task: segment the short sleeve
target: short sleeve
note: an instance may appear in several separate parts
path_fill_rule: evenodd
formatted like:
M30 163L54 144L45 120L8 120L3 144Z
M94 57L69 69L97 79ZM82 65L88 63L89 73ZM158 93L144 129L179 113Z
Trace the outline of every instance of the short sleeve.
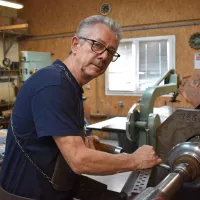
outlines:
M73 136L81 136L82 132L81 127L79 122L80 120L79 110L80 104L79 100L72 87L69 84L64 86L60 85L49 86L44 88L35 94L32 98L31 103L34 121L36 130L38 137L49 136L68 136L66 135Z

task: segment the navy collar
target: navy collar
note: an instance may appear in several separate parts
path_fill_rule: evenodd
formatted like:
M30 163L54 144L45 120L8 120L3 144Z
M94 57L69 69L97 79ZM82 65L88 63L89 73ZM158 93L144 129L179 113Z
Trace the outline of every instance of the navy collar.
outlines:
M58 59L54 61L53 64L53 65L57 64L60 65L66 69L71 79L73 79L73 82L76 83L76 86L78 90L80 90L81 93L85 93L84 92L83 88L79 85L77 81L74 77L70 71L64 63Z

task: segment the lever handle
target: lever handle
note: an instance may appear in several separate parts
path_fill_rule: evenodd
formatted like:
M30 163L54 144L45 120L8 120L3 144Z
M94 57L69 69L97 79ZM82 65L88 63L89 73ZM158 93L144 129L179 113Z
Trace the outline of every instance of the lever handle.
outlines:
M167 170L170 170L170 166L163 163L160 164L156 166L158 166L163 168Z
M109 153L115 154L119 154L124 152L123 148L117 146L113 146L108 144L102 143L94 143L95 148L98 150L103 151Z

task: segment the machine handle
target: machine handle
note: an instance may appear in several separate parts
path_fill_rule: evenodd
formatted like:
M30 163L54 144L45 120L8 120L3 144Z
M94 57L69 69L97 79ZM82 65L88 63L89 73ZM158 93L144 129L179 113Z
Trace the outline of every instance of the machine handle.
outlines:
M163 168L167 170L170 170L170 166L163 163L159 164L158 166Z
M94 145L96 149L96 150L103 151L108 153L117 154L124 153L124 152L123 148L110 145L109 144L101 143L96 142L95 144L94 142Z

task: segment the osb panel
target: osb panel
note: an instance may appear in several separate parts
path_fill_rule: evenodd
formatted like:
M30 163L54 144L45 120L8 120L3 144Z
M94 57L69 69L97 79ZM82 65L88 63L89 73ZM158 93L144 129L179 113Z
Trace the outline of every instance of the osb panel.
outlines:
M68 0L33 0L35 1L19 0L24 4L24 8L18 11L18 16L24 19L28 20L30 26L30 30L32 34L37 35L43 35L60 33L69 32L74 32L76 29L79 22L84 18L90 15L100 14L100 5L105 1L99 0L80 0L76 1ZM159 23L169 21L173 21L195 19L200 17L199 11L200 5L200 1L196 0L151 0L109 0L105 2L112 4L112 10L108 16L116 20L123 26L127 26L143 24Z
M58 59L63 60L68 56L71 44L71 38L61 38L57 39L53 39L36 41L22 42L20 42L20 47L19 45L20 51L33 51L46 52L50 52L53 54L52 59L53 60Z
M100 1L93 2L92 0L87 1L83 0L76 1L62 0L55 1L53 0L42 0L26 1L23 0L21 1L24 5L24 9L20 10L17 14L22 18L27 19L30 26L30 30L32 34L37 35L55 34L58 33L73 32L75 31L80 21L84 18L90 15L99 13L99 9Z
M144 24L159 23L168 21L172 21L185 20L199 18L199 14L200 2L197 0L175 0L177 1L171 0L115 0L111 1L108 1L112 4L113 8L113 12L109 15L115 19L117 19L122 26L126 26Z
M30 26L30 32L34 35L49 35L63 33L74 33L80 21L89 15L100 14L99 9L100 4L104 2L101 0L84 0L74 1L60 0L56 1L50 0L35 0L33 1L21 0L25 7L18 12L20 18L27 20ZM156 24L160 25L165 22L174 22L185 21L193 19L200 19L200 14L199 10L200 6L200 1L196 0L126 0L109 0L105 2L112 4L112 12L107 16L114 19L120 23L122 27L129 27L148 24ZM91 118L90 115L96 113L105 114L108 118L114 116L127 116L128 111L134 103L135 103L142 97L124 96L105 96L105 77L103 75L98 78L98 81L94 80L87 84L87 89L84 85L84 94L87 98L85 105L85 110L86 116L92 123L104 120L101 118ZM166 35L176 35L176 68L181 77L183 76L190 75L194 72L194 50L190 48L188 42L190 35L200 30L200 26L198 25L184 27L168 28L123 32L123 38L140 37ZM45 51L54 53L53 60L57 58L64 60L67 55L70 48L71 40L70 38L61 38L59 39L53 39L37 41L33 41L20 43L20 50ZM168 105L182 107L192 108L192 105L185 100L183 96L179 95L178 99L182 102L178 103L170 103L168 97L160 97L156 100L155 105L157 107ZM124 101L124 107L119 106L118 101ZM105 137L107 133L100 133L96 132L104 137Z

